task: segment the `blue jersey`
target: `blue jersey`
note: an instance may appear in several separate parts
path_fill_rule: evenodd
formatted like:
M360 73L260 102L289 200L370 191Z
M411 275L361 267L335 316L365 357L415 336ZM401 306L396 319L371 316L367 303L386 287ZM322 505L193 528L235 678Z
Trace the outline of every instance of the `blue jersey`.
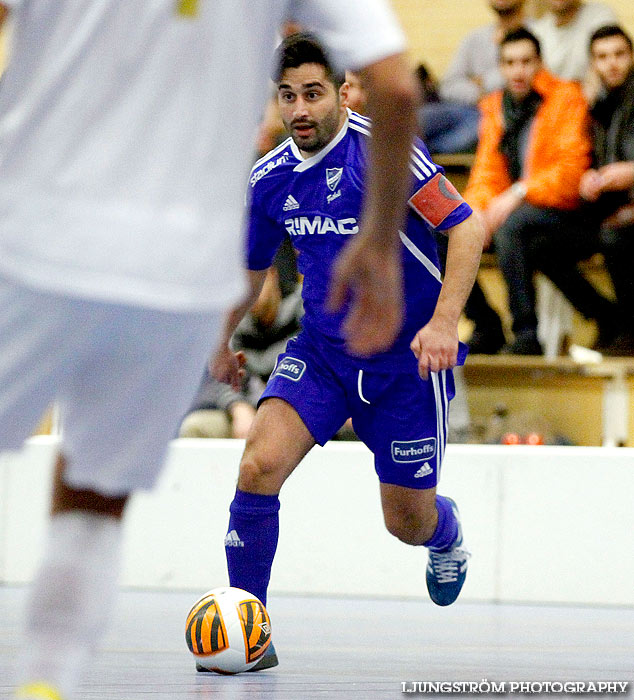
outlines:
M341 327L345 312L333 314L325 309L332 264L347 242L358 232L364 185L370 124L368 119L350 111L346 123L334 139L323 149L312 157L304 158L290 137L257 163L250 174L247 267L252 270L261 270L269 267L284 236L288 235L298 254L298 269L304 275L303 294L305 313L303 324L305 331L327 344L343 350L344 344ZM441 276L433 229L443 231L456 225L471 215L471 209L444 176L441 168L434 163L422 141L416 140L411 153L410 168L412 172L411 198L405 230L400 232L404 278L405 320L399 336L390 350L367 358L356 358L359 368L392 371L409 371L416 362L409 346L416 332L429 321L435 308L441 285Z

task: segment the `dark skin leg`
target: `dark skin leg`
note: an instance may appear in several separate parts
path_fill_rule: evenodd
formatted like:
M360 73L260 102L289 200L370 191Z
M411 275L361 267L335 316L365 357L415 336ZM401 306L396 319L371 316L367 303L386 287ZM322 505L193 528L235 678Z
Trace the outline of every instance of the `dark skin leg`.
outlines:
M90 490L77 490L64 483L63 476L66 466L66 459L60 454L57 459L54 471L52 495L51 500L51 515L74 510L83 510L120 519L122 518L128 495L114 498L108 497Z

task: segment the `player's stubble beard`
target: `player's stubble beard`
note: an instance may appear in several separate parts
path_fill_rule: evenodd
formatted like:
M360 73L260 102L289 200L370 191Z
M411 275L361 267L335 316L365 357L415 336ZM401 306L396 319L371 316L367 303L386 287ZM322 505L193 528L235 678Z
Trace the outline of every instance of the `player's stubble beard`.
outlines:
M330 143L337 133L341 114L339 105L319 121L312 119L298 120L287 125L293 140L300 150L313 155L321 150ZM304 125L310 125L314 130L313 134L307 138L302 138L295 133L294 127L299 124Z

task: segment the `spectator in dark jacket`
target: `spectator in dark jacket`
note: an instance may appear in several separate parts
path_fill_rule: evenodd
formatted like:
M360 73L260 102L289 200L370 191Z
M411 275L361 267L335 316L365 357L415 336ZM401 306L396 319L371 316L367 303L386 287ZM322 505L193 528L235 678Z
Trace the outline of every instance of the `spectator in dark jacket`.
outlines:
M591 162L591 143L588 132L588 107L581 88L575 83L560 80L542 68L539 40L526 29L520 28L506 35L501 44L500 64L505 80L505 89L490 94L479 103L482 115L478 148L465 195L466 201L482 215L487 232L495 243L497 257L507 285L515 339L504 350L513 354L542 354L538 338L533 271L540 271L550 279L585 318L596 320L599 330L599 340L612 339L616 313L613 304L599 293L577 268L577 262L593 255L598 245L593 227L588 228L580 212L579 181Z
M634 57L632 39L618 25L608 25L597 30L591 38L590 50L593 66L601 80L603 92L592 109L594 144L594 167L586 172L581 179L580 192L585 199L596 204L597 214L601 221L600 240L607 267L613 282L617 299L621 332L614 342L605 349L605 354L630 356L634 355L634 278L631 269L634 258Z

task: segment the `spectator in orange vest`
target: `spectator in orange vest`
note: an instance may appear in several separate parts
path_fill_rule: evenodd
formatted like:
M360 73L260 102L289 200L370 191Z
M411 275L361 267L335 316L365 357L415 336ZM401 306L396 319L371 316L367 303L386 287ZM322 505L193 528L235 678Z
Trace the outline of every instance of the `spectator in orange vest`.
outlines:
M607 342L615 332L616 316L613 304L597 292L577 268L577 262L591 255L599 248L593 226L588 226L579 209L579 180L590 163L591 145L588 130L588 107L581 88L577 84L560 80L543 69L539 40L524 27L506 34L500 46L500 65L505 81L505 88L481 100L482 121L476 158L465 196L466 200L481 213L490 241L494 240L499 262L507 285L515 339L504 349L511 354L542 354L538 339L533 272L539 270L549 277L584 317L597 321L600 332L599 343Z

